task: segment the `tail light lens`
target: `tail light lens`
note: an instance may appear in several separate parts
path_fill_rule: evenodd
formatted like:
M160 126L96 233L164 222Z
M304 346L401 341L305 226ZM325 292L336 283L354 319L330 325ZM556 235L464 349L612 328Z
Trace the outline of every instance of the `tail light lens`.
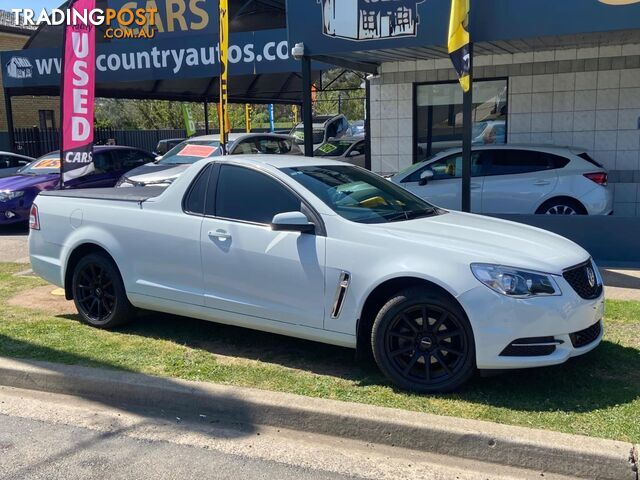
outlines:
M599 185L605 186L607 185L607 181L608 175L606 172L594 172L592 173L587 173L583 174L583 176L596 183Z
M35 203L31 205L29 220L29 225L30 229L35 230L40 230L40 225L39 221L38 208L36 204Z

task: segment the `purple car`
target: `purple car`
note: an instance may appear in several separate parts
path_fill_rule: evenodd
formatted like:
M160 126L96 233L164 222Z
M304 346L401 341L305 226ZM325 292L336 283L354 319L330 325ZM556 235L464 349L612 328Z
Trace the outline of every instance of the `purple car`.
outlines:
M41 191L59 188L60 174L60 153L56 151L43 156L18 171L15 175L0 179L0 225L4 225L28 221L31 206L35 198ZM155 157L151 153L137 148L113 146L96 146L94 150L94 159L95 171L90 174L67 183L67 188L88 188L113 187L122 175L132 169L153 161Z

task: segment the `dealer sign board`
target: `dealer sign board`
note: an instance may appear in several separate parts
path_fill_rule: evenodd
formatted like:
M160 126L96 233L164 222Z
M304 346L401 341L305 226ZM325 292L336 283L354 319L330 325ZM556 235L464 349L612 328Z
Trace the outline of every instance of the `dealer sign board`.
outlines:
M303 43L309 55L328 55L379 49L443 46L447 44L447 31L451 0L286 0L289 44ZM640 28L640 2L636 0L471 0L470 30L474 42L487 42L514 39L543 37Z

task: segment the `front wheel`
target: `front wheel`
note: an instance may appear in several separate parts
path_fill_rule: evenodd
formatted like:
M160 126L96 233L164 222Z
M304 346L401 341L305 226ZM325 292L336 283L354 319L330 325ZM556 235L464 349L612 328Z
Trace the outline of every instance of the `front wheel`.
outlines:
M434 292L424 287L415 287L400 292L393 296L382 308L375 319L372 332L372 345L375 359L379 367L388 379L400 388L422 393L442 393L456 390L472 377L475 370L475 347L472 329L464 312L459 305L445 295Z
M94 253L83 257L75 267L72 280L72 287L74 302L83 322L98 328L109 329L125 323L131 319L134 314L134 308L127 299L126 292L119 272L114 262L104 254Z

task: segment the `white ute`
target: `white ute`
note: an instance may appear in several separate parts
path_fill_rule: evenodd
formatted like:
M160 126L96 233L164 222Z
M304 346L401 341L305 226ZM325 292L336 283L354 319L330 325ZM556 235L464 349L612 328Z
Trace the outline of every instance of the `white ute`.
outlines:
M384 374L397 386L419 392L442 392L457 389L479 369L507 369L553 365L594 349L601 341L604 297L601 276L587 252L567 239L542 230L506 221L439 209L390 182L363 169L345 163L294 156L239 156L204 159L193 165L168 188L97 189L42 192L32 208L29 243L32 267L39 276L65 289L67 298L74 300L83 322L108 329L134 318L135 308L171 313L370 351Z

